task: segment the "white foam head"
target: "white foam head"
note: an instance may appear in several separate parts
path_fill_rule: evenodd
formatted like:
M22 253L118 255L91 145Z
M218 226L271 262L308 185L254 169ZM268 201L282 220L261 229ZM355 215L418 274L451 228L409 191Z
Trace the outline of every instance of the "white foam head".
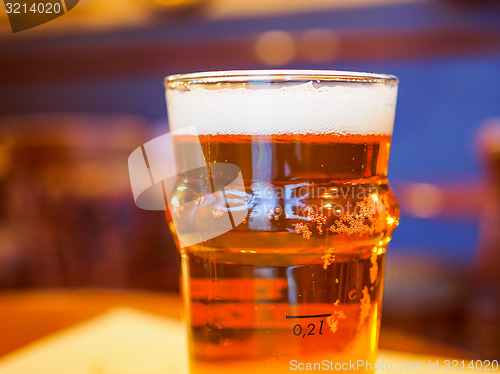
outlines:
M365 84L352 83L342 84L315 85L312 81L304 83L276 88L262 88L258 89L236 88L211 89L197 88L186 91L167 89L167 100L169 116L170 130L179 130L185 127L195 126L199 134L230 134L253 135L290 134L392 134L398 85L381 83Z

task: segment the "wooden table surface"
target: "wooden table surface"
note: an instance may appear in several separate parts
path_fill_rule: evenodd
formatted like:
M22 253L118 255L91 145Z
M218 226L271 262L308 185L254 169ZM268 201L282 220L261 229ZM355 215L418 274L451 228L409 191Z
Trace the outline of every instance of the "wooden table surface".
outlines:
M123 306L133 308L166 317L177 319L181 319L181 303L179 295L163 293L102 291L90 290L66 290L62 291L40 291L6 292L0 293L0 357L38 339L103 313L115 307ZM382 328L380 336L380 348L394 350L437 356L463 358L473 358L470 354L448 346L413 335L409 335L399 331Z

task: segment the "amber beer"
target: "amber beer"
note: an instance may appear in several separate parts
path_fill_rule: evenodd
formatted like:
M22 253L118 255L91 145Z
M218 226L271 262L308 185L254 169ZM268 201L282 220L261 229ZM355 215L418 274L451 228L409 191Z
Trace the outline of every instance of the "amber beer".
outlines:
M378 342L386 247L398 222L398 207L387 181L387 167L392 129L396 83L388 77L362 83L349 81L346 86L368 85L367 91L344 90L345 84L325 81L324 95L334 97L342 92L351 96L387 94L387 106L372 114L390 122L371 126L356 122L363 117L353 112L353 123L341 122L327 110L323 115L313 112L309 121L300 126L289 126L281 120L270 118L268 127L253 123L251 112L257 110L255 97L269 95L266 99L278 111L298 109L292 100L281 101L272 97L315 95L303 84L294 85L291 90L271 87L254 92L247 88L222 88L218 95L208 89L195 95L207 95L208 99L198 108L201 120L213 121L222 118L220 105L225 105L223 96L242 96L236 114L230 107L225 113L234 120L205 125L200 121L199 136L181 135L176 138L177 154L188 155L199 141L207 164L229 163L239 166L244 181L249 213L247 218L233 230L207 241L181 249L183 272L183 289L188 327L191 373L286 373L304 370L355 372L372 372L369 364L375 361ZM194 116L176 116L175 110L182 112L182 99L189 101L189 92L167 95L172 125L183 118L187 124ZM181 202L189 198L189 181L182 179L175 198ZM354 370L344 363L366 361Z

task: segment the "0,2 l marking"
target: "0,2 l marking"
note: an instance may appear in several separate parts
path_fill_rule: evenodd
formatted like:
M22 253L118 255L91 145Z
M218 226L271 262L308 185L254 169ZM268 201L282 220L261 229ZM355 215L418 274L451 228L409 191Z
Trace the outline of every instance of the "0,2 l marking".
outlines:
M315 330L316 328L316 323L310 323L306 326L309 331L303 332L304 329L300 323L296 323L293 328L293 334L298 337L302 335L303 339L307 336L316 335ZM290 316L286 316L287 319L292 319L313 318L319 318L328 317L332 314L320 314L318 315L312 315ZM323 335L324 318L320 322L318 334L317 335Z

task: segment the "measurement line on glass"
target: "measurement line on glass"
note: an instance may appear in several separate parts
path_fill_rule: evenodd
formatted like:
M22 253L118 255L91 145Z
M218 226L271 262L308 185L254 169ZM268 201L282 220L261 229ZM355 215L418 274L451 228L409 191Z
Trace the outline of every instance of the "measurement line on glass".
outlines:
M290 319L307 318L314 318L329 317L332 315L330 314L319 314L317 315L304 315L290 316L286 316L286 319Z

